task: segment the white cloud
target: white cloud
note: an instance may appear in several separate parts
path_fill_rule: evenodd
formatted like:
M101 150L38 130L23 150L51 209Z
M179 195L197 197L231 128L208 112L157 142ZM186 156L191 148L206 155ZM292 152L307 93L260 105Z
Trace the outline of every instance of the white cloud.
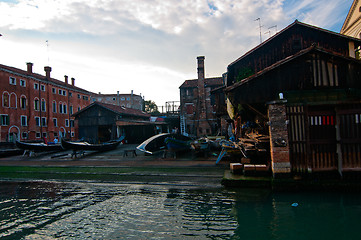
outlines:
M275 28L267 29L276 25L278 32L296 19L322 27L333 27L343 21L339 16L345 17L352 2L346 4L344 0L325 1L296 0L166 0L25 0L20 0L12 3L0 2L0 32L4 35L0 41L0 58L2 64L24 68L27 61L33 61L41 74L49 56L53 70L52 74L61 78L65 74L75 76L77 85L95 92L127 91L133 90L155 100L158 104L179 99L179 86L185 79L196 78L196 57L200 55L206 56L206 76L220 76L226 69L228 64L259 43L259 32L258 23L255 19L260 18L263 26L261 32L263 40L270 35L265 32L275 33ZM46 50L45 40L49 40L49 54Z

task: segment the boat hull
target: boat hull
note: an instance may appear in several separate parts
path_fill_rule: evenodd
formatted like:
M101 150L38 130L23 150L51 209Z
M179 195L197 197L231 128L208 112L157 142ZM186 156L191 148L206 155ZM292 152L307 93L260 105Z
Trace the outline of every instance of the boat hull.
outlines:
M59 151L63 150L61 144L54 144L36 143L28 143L24 142L16 141L16 146L21 149L23 150L27 150L35 152L40 152L55 151Z
M61 140L61 144L64 149L67 149L77 151L107 151L112 150L118 147L118 146L124 138L122 138L120 139L111 141L100 144L91 144L84 142L79 142L67 141L63 139Z
M189 137L177 134L167 133L162 133L153 136L148 139L142 143L138 146L137 145L137 149L143 152L150 154L154 154L160 151L166 150L167 148L165 141L168 138L174 138L182 140L190 140L190 138Z
M171 137L169 137L165 139L165 142L168 150L179 151L183 150L187 150L190 149L191 146L189 141L182 140Z

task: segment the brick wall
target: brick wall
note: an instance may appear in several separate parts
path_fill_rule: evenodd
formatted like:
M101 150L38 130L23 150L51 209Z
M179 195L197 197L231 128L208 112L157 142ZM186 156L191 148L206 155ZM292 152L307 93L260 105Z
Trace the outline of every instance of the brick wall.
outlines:
M287 124L286 107L284 101L278 101L269 105L268 113L269 115L269 125L271 154L273 177L281 177L283 174L288 176L291 172L290 157L289 153Z

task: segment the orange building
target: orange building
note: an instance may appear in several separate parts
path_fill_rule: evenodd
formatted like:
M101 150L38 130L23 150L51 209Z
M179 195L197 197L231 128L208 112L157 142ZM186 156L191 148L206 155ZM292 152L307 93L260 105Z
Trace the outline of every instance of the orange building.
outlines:
M76 87L74 77L69 83L68 76L65 76L63 81L51 78L51 67L48 66L44 67L45 75L38 74L33 72L33 63L27 63L27 69L23 70L3 65L0 64L0 91L1 95L0 114L0 142L11 141L17 139L22 141L27 140L40 140L44 138L51 141L60 136L70 138L77 138L77 128L71 115L90 104L92 93L83 89Z

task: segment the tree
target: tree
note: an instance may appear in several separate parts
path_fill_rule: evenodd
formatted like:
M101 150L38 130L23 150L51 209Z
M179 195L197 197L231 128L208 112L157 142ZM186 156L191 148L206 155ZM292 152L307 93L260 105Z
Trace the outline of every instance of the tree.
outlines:
M160 112L158 111L158 107L155 102L150 100L146 100L145 102L144 100L145 108L145 112L152 114L159 114Z

